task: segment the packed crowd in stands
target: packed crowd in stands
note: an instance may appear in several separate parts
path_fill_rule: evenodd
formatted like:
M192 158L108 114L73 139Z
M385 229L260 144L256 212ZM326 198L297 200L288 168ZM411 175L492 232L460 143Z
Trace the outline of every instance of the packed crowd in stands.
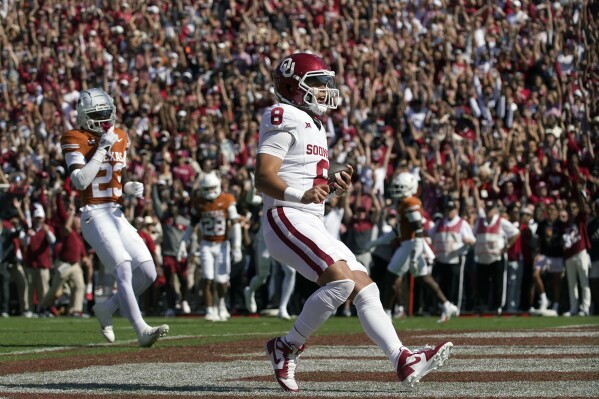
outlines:
M178 208L182 217L189 217L189 201L196 193L200 176L215 169L222 178L223 190L236 196L246 231L255 232L245 198L256 154L260 113L273 102L272 71L283 56L301 50L320 55L334 70L343 103L322 119L329 136L329 158L354 165L356 171L351 199L345 208L355 219L376 213L375 227L393 215L393 204L386 190L393 175L406 170L420 177L420 196L431 221L443 216L448 200L458 202L459 214L473 225L477 216L476 201L498 200L499 211L516 224L528 215L526 226L539 225L551 207L566 226L572 217L570 204L578 204L589 227L590 278L595 312L599 312L597 282L599 278L599 160L599 14L596 3L585 0L419 0L364 1L352 0L177 1L7 0L0 2L0 198L2 218L1 301L2 316L40 313L64 290L59 284L50 291L51 279L63 274L57 267L62 261L79 261L81 272L70 279L70 291L85 289L87 302L105 286L100 266L89 251L61 251L61 244L77 226L77 196L69 182L59 144L60 135L76 126L76 104L81 90L100 86L116 100L118 125L128 131L132 143L127 164L129 176L144 183L147 192L142 200L126 196L123 205L130 219L156 243L156 260L161 265L161 225L151 195ZM520 301L510 310L521 311L537 306L538 292L532 295L535 229L511 256L523 271ZM243 313L242 289L254 272L248 247L245 262L233 267L229 304L231 313ZM462 312L485 309L477 299L476 264L469 255L466 264ZM144 305L146 313L163 314L170 310L161 298L165 280L162 273ZM569 310L565 271L548 290L559 314ZM415 312L431 312L426 292L417 299ZM88 312L77 298L67 312L76 316ZM296 295L299 302L306 284L297 278ZM340 225L341 236L345 237L352 218ZM196 297L200 295L193 278L187 283ZM191 300L195 312L202 312L200 300ZM40 230L48 236L46 244L38 242ZM258 305L268 307L268 294Z

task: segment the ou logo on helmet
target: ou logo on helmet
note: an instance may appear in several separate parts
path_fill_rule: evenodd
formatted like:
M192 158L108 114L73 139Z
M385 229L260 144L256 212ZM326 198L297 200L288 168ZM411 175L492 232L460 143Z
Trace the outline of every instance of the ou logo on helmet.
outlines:
M284 77L290 77L294 74L295 62L290 58L286 58L281 64L279 68L281 73Z

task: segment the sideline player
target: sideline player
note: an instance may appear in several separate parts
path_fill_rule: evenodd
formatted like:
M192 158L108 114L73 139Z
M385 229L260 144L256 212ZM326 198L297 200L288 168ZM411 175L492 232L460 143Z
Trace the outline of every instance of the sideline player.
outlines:
M389 281L395 282L396 276L401 279L409 270L415 278L419 278L431 288L442 305L442 313L439 322L446 322L453 316L459 314L459 309L453 303L449 302L441 289L431 274L432 270L431 266L435 256L429 245L425 242L424 233L424 224L421 201L415 196L418 188L416 177L410 172L402 172L393 178L390 188L390 194L392 198L398 200L397 208L399 220L396 233L401 243L392 257L387 269ZM392 285L397 288L401 286L401 282ZM396 292L397 299L401 297L400 293Z
M266 352L272 363L277 382L287 391L299 391L295 376L298 356L304 351L306 341L348 299L352 299L364 331L385 352L403 384L412 385L429 372L443 365L451 353L452 343L446 342L435 347L411 351L402 344L380 301L378 288L369 277L364 266L358 263L353 253L341 242L328 233L323 223L324 202L334 189L342 193L349 187L353 168L337 176L337 182L330 189L328 185L328 156L327 135L321 122L317 117L338 105L339 93L335 86L334 73L322 59L312 54L297 53L284 58L274 72L274 91L279 102L266 110L261 120L259 146L255 174L256 188L264 194L264 238L271 256L281 262L290 265L306 278L321 286L307 300L293 327L286 336L272 339L266 345Z
M196 219L190 223L181 243L180 251L186 252L185 245L189 240L196 224L200 225L200 257L202 268L203 288L206 311L205 319L211 321L227 321L231 316L227 309L225 300L229 285L231 268L231 256L235 264L242 260L241 244L241 227L239 223L239 215L237 211L235 197L231 194L221 192L221 181L215 172L210 172L203 177L200 182L200 195L192 201L192 213ZM228 239L229 232L229 221L232 225L232 246ZM212 290L216 291L216 301Z
M121 209L122 193L139 197L143 196L144 188L142 183L130 181L123 184L126 165L126 152L130 145L126 132L115 126L116 108L111 97L100 88L82 91L77 106L77 124L80 129L70 130L61 136L61 147L72 182L78 191L82 203L81 230L86 241L93 247L107 271L114 275L118 288L117 293L105 301L95 305L93 310L100 323L102 334L108 342L114 342L115 338L112 323L112 316L120 307L134 328L140 347L149 347L170 330L167 324L155 327L149 326L142 317L136 297L142 293L152 284L156 277L156 269L151 255L146 246L131 224L126 219Z

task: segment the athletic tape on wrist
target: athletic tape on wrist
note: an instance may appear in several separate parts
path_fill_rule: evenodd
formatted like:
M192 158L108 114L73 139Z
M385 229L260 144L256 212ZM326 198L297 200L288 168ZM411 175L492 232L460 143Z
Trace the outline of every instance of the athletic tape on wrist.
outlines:
M302 203L301 202L302 198L304 194L305 193L297 189L291 187L287 187L284 193L284 200L290 202Z

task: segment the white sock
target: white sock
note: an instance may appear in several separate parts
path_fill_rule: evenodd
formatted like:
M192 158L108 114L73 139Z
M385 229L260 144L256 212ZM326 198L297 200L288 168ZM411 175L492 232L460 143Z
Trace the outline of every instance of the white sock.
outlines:
M305 303L303 308L294 325L285 338L287 342L299 347L303 346L306 341L337 309L340 305L344 303L351 294L355 285L354 281L350 280L338 280L329 283L321 287L310 296Z
M284 309L286 313L287 306L292 295L294 290L295 284L295 278L296 274L294 270L287 266L286 266L282 265L282 269L284 273L284 277L282 282L280 299L279 306L280 309ZM286 267L289 269L286 271Z
M86 286L86 294L89 294L93 292L93 285L92 283L88 283Z
M403 345L398 336L389 317L385 311L380 301L380 293L376 284L372 283L358 292L353 302L357 310L357 314L362 325L363 329L370 339L382 350L392 363L393 367L397 366L399 355Z

